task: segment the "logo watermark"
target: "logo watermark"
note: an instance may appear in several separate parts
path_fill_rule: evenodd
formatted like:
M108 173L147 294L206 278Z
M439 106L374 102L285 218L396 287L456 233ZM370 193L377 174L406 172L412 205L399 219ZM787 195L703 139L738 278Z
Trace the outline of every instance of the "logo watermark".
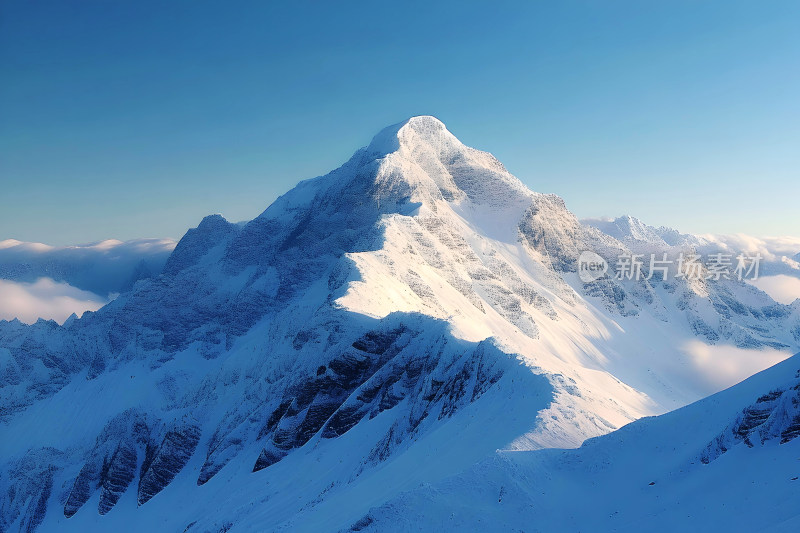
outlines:
M592 251L585 251L580 254L578 261L578 276L585 284L596 280L602 277L608 270L608 265L604 258Z

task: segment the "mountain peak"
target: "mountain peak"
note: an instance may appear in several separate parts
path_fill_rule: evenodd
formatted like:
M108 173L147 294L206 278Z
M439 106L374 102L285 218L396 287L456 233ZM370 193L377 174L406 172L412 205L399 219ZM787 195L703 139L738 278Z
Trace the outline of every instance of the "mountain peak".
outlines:
M385 155L398 151L401 147L412 147L421 143L439 146L446 144L453 144L463 146L454 135L448 131L444 123L435 117L423 115L412 117L399 123L386 127L377 134L367 148L367 152Z
M415 188L422 184L429 190L439 190L435 195L457 204L467 199L476 204L505 208L510 204L514 205L514 211L524 210L530 203L531 192L516 178L491 154L466 146L448 130L444 123L432 116L415 116L403 122L389 126L376 135L368 147L364 149L368 157L382 160L381 166L385 176L401 177Z

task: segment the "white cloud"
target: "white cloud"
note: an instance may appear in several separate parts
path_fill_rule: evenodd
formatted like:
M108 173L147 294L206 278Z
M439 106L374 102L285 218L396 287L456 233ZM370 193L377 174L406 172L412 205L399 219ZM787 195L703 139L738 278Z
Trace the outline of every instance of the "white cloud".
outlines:
M80 289L103 295L113 292L120 292L129 288L134 277L141 277L146 273L155 274L160 273L169 255L177 244L172 239L137 239L124 242L112 239L84 245L55 247L40 243L24 242L12 239L0 241L0 278L20 282L32 283L43 276L69 284Z
M703 376L718 389L729 387L791 356L791 352L778 350L773 348L753 349L744 349L729 345L708 345L696 339L684 344L683 349L690 357L696 372Z
M785 304L791 304L795 299L800 298L800 279L787 275L781 274L772 276L763 276L748 282L765 292L777 302Z
M38 318L53 319L62 324L73 312L79 316L88 310L94 311L106 304L109 300L91 292L81 290L63 282L56 282L49 278L40 278L31 283L4 280L0 279L0 319L10 320L17 318L24 323L34 323Z
M782 257L792 257L800 252L800 237L785 236L781 237L756 237L744 234L724 235L703 234L698 236L713 244L734 252L742 252L753 255L759 252L766 261L780 261Z

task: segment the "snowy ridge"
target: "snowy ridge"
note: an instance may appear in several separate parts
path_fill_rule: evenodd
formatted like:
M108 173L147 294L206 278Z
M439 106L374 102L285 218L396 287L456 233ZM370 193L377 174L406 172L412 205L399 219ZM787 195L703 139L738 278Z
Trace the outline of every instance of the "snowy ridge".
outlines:
M0 425L16 438L0 441L0 529L140 529L152 527L178 530L344 528L401 492L457 474L498 449L525 450L574 446L647 415L663 413L719 390L800 350L800 307L779 305L755 287L731 280L719 283L663 280L580 282L574 270L579 253L589 248L606 257L629 250L630 243L580 222L557 196L531 192L491 155L462 145L435 117L417 117L385 129L338 170L300 183L246 225L231 224L218 214L207 217L178 243L159 277L140 281L105 307L62 326L44 320L32 326L0 322Z
M638 244L643 245L647 250L659 247L681 246L696 246L706 243L706 240L690 234L682 234L675 230L664 226L657 228L646 224L639 219L628 214L614 219L583 219L581 223L595 228L612 237L634 247Z
M729 389L677 411L637 421L609 435L592 439L578 449L497 454L463 473L431 486L416 488L369 512L344 530L355 531L527 530L534 531L642 531L642 524L656 531L704 530L733 531L795 531L800 523L800 513L797 508L800 440L796 403L786 395L796 395L800 378L800 354ZM748 442L760 426L768 426L777 438ZM726 424L735 429L725 456L709 457L730 434ZM778 404L795 412L788 419L764 405ZM755 413L773 413L753 424Z

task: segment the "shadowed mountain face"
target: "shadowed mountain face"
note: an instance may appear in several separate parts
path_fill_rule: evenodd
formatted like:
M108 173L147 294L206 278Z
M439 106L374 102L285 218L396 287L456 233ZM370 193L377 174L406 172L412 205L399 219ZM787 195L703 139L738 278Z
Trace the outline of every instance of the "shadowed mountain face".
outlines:
M580 281L575 272L578 255L587 248L609 259L631 250L626 243L575 219L559 197L531 192L491 155L462 145L436 118L419 116L387 129L332 173L300 183L250 223L235 226L217 214L207 217L178 243L159 276L139 282L104 308L63 325L0 323L0 425L12 438L0 443L0 530L154 527L203 531L237 527L268 530L280 527L348 527L366 511L415 486L458 473L496 450L578 446L585 438L604 434L640 417L661 412L699 398L785 357L800 342L799 308L779 304L744 282L673 279ZM715 358L729 349L740 359L720 377ZM700 358L687 344L706 346L711 353Z

